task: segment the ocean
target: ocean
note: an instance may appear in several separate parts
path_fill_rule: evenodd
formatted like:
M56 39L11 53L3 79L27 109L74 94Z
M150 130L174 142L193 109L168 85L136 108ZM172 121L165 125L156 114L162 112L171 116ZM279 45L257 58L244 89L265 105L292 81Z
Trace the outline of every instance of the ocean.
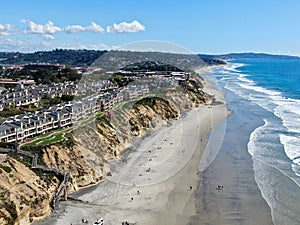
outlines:
M263 197L271 208L272 220L277 225L300 225L300 218L299 214L300 210L300 59L291 59L254 59L229 61L227 65L213 70L213 74L218 84L228 93L226 98L233 110L245 110L245 116L256 118L256 126L250 134L247 149L252 158L253 162L254 177ZM232 100L233 95L237 96L242 99L249 107L238 108Z

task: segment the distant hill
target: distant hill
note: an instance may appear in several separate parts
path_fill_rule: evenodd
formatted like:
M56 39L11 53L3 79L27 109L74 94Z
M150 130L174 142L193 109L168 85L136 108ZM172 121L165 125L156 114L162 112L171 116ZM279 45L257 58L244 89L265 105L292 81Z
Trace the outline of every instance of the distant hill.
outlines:
M144 52L122 51L110 51L105 54L96 60L91 66L101 67L101 68L114 70L118 68L123 68L130 65L147 61L158 62L176 67L182 70L189 70L210 65L214 65L225 64L225 62L221 60L215 59L199 56L192 54L178 54L174 53L152 52Z
M71 66L88 66L93 63L93 62L107 51L91 50L75 50L58 49L51 51L40 51L32 53L7 52L0 52L0 64L12 64L17 65L29 63L38 63L63 64Z
M126 66L121 70L130 71L168 71L173 71L182 72L184 71L172 65L166 64L160 62L150 61L140 61Z
M281 59L300 59L300 57L295 56L283 55L277 55L262 53L228 53L230 54L217 55L213 55L199 54L200 57L205 57L209 59L220 59L222 60L237 59L276 59L274 58Z
M51 51L40 51L32 53L8 52L0 52L0 65L16 65L32 63L39 63L62 64L73 66L100 66L105 68L112 67L123 67L129 64L141 61L158 61L172 65L183 69L187 67L201 67L207 65L216 65L226 63L222 60L239 59L252 59L256 58L265 59L271 58L294 59L300 59L300 57L284 55L276 55L261 53L233 53L217 55L198 54L198 55L179 54L156 52L143 52L121 51L112 51L88 50L84 49L80 50L60 49L56 49Z
M56 49L51 51L40 51L32 53L8 52L0 52L0 65L16 65L32 63L64 64L70 66L96 66L106 68L120 68L136 62L145 61L153 61L160 62L175 66L182 69L200 67L210 65L225 64L225 62L221 60L213 58L209 56L201 55L199 56L191 54L177 54L173 53L151 52L118 51L83 50Z

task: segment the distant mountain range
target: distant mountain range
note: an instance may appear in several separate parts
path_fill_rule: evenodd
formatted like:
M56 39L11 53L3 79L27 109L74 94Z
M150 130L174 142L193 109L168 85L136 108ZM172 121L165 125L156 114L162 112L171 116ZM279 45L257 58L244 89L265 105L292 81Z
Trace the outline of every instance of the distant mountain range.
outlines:
M268 58L282 58L286 59L293 58L300 58L295 56L279 55L274 55L262 53L234 53L219 55L209 55L205 54L191 55L176 54L172 53L150 52L113 51L87 50L56 49L51 51L40 51L32 53L8 52L0 52L0 65L16 65L32 63L39 63L62 64L73 66L103 66L106 64L110 65L115 64L119 66L125 66L126 62L129 61L133 62L150 60L153 61L161 61L170 64L175 63L178 68L177 64L181 64L182 67L191 66L202 66L209 65L224 64L223 60L236 59ZM100 62L104 60L109 60L105 62ZM114 61L110 59L114 57Z
M107 68L121 68L132 63L143 61L156 61L165 63L186 69L187 68L200 67L208 65L225 64L225 62L221 60L209 57L185 54L166 53L158 52L144 52L122 51L111 51L89 50L73 50L58 49L51 51L40 51L32 53L6 52L0 52L0 65L16 65L32 63L39 63L62 64L73 66L97 66Z
M204 57L214 59L228 60L231 59L255 59L253 58L260 59L269 59L273 58L282 59L300 59L300 57L296 56L282 55L277 55L262 53L228 53L230 54L213 55L201 54L197 54L201 57Z

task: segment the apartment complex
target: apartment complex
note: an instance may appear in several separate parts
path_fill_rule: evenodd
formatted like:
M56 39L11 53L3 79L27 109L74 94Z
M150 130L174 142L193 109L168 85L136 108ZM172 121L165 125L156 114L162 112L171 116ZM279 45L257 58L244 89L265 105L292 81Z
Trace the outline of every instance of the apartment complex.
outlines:
M135 85L120 89L116 89L100 94L95 94L81 99L66 103L57 105L32 114L21 114L13 117L0 119L0 142L17 142L26 140L28 138L34 137L52 130L70 126L93 115L98 112L110 110L117 104L123 101L132 100L149 93L149 90L147 86L133 86Z

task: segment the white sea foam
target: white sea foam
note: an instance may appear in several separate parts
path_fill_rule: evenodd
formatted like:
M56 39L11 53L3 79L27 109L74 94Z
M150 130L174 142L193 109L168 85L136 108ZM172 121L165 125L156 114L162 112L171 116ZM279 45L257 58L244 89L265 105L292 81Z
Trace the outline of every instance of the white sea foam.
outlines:
M266 98L266 95L257 93L249 93L249 97L248 98L250 101L255 103L268 111L273 113L274 111L275 104L274 106L274 104L270 104L270 98L269 100L267 96Z
M294 132L296 133L300 131L300 115L292 112L287 109L287 107L282 106L278 106L273 110L275 111L275 115L281 118L282 120L283 126L286 127L289 132Z
M264 119L264 124L256 128L250 135L250 139L248 143L248 153L252 156L254 164L255 177L263 196L267 201L271 208L272 212L272 216L276 224L294 225L299 224L295 219L300 217L296 216L299 212L299 196L298 198L300 179L300 100L289 98L285 98L281 92L258 86L247 74L236 74L237 71L233 71L233 74L225 79L223 87L261 107L273 114L260 112L257 115L262 115Z
M280 118L282 119L283 125L287 128L289 132L296 132L296 133L300 131L300 102L299 100L291 99L277 99L272 102L278 105L274 110L274 114Z
M293 160L294 164L292 165L292 169L296 175L300 177L300 158L297 158Z
M274 104L275 103L279 105L283 106L290 111L299 115L300 115L300 100L296 99L286 98L278 98L280 99L275 99L275 100Z
M250 135L250 141L248 143L248 151L251 156L254 156L257 151L259 151L259 147L257 145L257 138L261 135L263 131L268 125L268 123L266 119L264 119L264 124L261 126L256 128Z
M238 80L242 81L243 82L248 83L252 85L255 83L254 81L247 78L245 78L249 75L241 74L240 74L238 78Z
M238 63L229 63L222 68L228 71L235 72L240 72L240 71L236 69L243 66L246 64Z
M247 74L240 74L236 76L235 70L231 77L226 76L226 80L231 82L226 82L225 87L230 90L242 97L247 99L256 104L267 110L277 116L282 122L283 128L275 127L273 129L277 129L278 135L284 131L284 128L286 128L287 132L291 132L295 135L291 137L290 136L281 134L280 141L284 147L287 157L291 159L294 164L298 165L298 157L300 157L300 135L299 133L300 129L300 100L289 98L284 98L281 92L272 90L259 86L257 86L255 82L248 78ZM264 120L265 124L263 126L259 127L251 134L250 139L248 146L249 153L253 156L257 151L262 151L262 145L258 146L258 139L267 128L268 124L267 120ZM295 173L299 172L297 166L297 170L294 170ZM279 138L279 136L275 135L274 138ZM265 148L268 143L264 143ZM231 65L230 68L236 68ZM291 154L295 154L292 158ZM295 151L294 149L299 149L299 150Z
M262 107L267 110L273 113L282 120L283 125L291 132L298 132L300 129L300 100L289 98L284 98L281 92L267 89L263 87L257 86L256 87L255 82L243 76L238 76L238 83L236 80L236 84L238 84L242 89L236 89L232 85L229 87L231 91L233 91L243 97L246 98ZM245 91L247 90L251 90L253 92Z
M230 75L230 76L234 75L238 75L240 74L232 71L227 70L223 70L219 72L219 74L224 75Z
M229 90L236 94L237 95L241 96L242 98L249 99L249 92L245 91L245 89L241 88L236 82L231 79L227 79L224 88L225 86L225 89Z
M280 134L280 142L284 145L284 149L287 156L292 160L294 164L300 165L300 141L299 137L290 136L288 135Z
M240 86L246 89L252 90L258 92L263 93L269 96L281 96L281 93L277 91L271 90L269 90L265 88L259 86L251 85L243 83L238 83Z

